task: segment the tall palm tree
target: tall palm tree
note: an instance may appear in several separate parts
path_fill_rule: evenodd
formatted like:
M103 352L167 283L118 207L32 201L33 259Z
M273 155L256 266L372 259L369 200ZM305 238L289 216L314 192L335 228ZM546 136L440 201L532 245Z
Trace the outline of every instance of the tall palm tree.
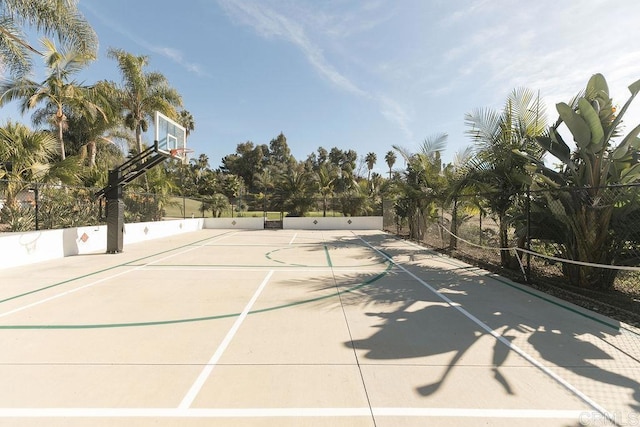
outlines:
M392 175L392 169L396 161L396 156L394 152L390 151L386 153L385 157L385 161L387 165L389 168L389 179L391 179Z
M371 171L373 168L377 160L377 156L374 152L370 152L365 156L365 161L367 165L368 171L368 176L367 181L370 181L371 175Z
M94 101L92 97L93 87L83 86L70 78L90 63L95 57L78 51L58 49L50 39L43 39L42 43L45 48L45 61L47 69L47 77L41 82L36 82L25 77L3 81L0 85L0 106L17 99L21 101L20 107L23 114L28 110L36 108L40 104L44 104L43 108L36 112L33 117L34 124L50 121L55 125L61 159L65 160L66 156L63 134L67 119L66 110L71 108L83 115L94 118L99 114L104 114L102 110Z
M159 111L170 118L177 118L176 107L182 106L182 99L178 91L170 86L166 77L159 72L146 72L145 68L149 62L147 56L136 56L122 50L113 48L108 51L109 56L117 61L123 80L121 87L116 84L118 98L126 112L125 121L126 127L135 131L137 148L138 152L143 151L142 138L142 133L147 131L149 124L149 120L153 120L154 112Z
M195 121L193 115L189 111L185 110L179 110L177 122L185 128L187 139L190 134L195 128Z
M55 36L59 42L82 54L94 55L98 44L97 35L77 8L78 0L1 0L0 5L0 62L4 63L12 75L18 77L27 74L31 67L30 53L42 54L29 43L23 27L35 28L39 32L49 36Z

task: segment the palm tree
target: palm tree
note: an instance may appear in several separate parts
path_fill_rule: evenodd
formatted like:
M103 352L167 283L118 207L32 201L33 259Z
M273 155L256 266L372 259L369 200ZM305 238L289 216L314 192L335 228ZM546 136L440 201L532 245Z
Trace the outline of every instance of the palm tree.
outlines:
M5 181L6 206L10 209L17 209L17 195L28 187L32 181L42 181L49 171L51 158L55 155L56 147L56 140L49 132L31 130L23 124L9 122L0 128L0 159L4 159L0 166L0 180Z
M322 163L315 172L315 184L323 199L323 217L326 217L327 207L327 200L329 196L333 194L335 187L336 177L335 169L328 163Z
M391 179L392 175L392 169L396 161L396 156L394 152L390 151L386 153L385 158L386 163L389 168L389 179Z
M46 66L48 71L45 80L39 83L25 77L4 81L0 86L0 106L14 100L21 100L21 112L24 113L44 102L44 107L35 113L33 117L34 124L40 124L51 119L56 129L59 151L62 161L66 158L63 134L67 120L66 109L73 109L83 115L94 118L99 114L104 115L103 111L92 99L93 87L83 86L70 79L72 75L78 72L92 61L94 57L80 52L59 50L51 40L44 39L43 43L46 52L45 57Z
M371 170L372 170L377 160L377 157L375 153L371 152L370 152L366 155L365 159L368 169L368 176L367 181L370 181L371 174Z
M253 182L256 187L264 192L262 195L263 205L263 211L266 215L269 198L268 194L269 190L273 189L275 185L275 175L273 172L274 168L268 166L261 171L254 173L254 178Z
M184 127L186 131L186 135L187 139L190 134L195 128L195 123L194 118L190 112L186 110L179 110L177 122Z
M156 167L149 170L146 175L148 179L149 188L153 195L153 203L150 205L154 208L149 213L151 217L149 219L153 221L160 221L165 212L166 207L171 206L176 206L177 202L173 199L172 195L175 194L178 187L174 180L174 177L168 173L166 169L162 167Z
M279 177L277 188L283 204L283 209L289 212L290 215L303 216L309 211L314 202L312 195L313 186L309 172L305 170L302 164L295 164L287 171L282 172Z
M126 153L126 148L131 146L134 136L124 125L121 113L121 108L117 101L109 98L113 91L112 85L105 81L99 81L95 86L91 94L95 103L100 106L102 113L94 118L71 111L67 115L67 121L64 136L66 150L73 153L80 153L81 158L90 169L95 168L98 148L113 147L112 152L121 154ZM120 144L124 141L125 145Z
M526 159L514 152L524 152L540 161L543 151L535 142L535 138L543 133L546 127L544 107L538 95L528 89L515 89L508 97L502 111L481 108L465 115L465 123L471 128L467 131L476 145L476 156L468 162L468 168L455 190L460 191L464 188L472 187L478 192L488 193L487 200L489 209L498 217L500 245L503 249L509 246L508 230L509 226L508 211L515 204L515 199L531 181L531 174L525 169ZM509 252L501 250L501 264L508 267L511 258Z
M26 75L31 69L30 53L42 54L28 42L23 27L35 28L39 32L49 36L55 36L60 43L67 45L73 50L89 56L94 56L98 43L97 35L77 8L78 0L1 0L0 5L0 60L9 70L12 75L17 77Z
M394 149L400 153L407 164L405 176L399 187L401 194L400 198L396 201L396 212L400 217L407 218L409 225L410 237L421 240L425 233L428 220L437 218L437 204L444 196L446 186L441 171L440 153L446 146L448 135L444 132L425 139L417 153L412 153L401 147L394 145Z
M108 55L117 61L123 80L123 84L117 87L116 95L126 111L125 122L126 127L135 131L137 148L138 152L143 152L142 133L147 131L149 126L149 120L153 120L154 111L158 111L167 116L173 118L177 117L176 107L182 106L182 99L178 91L170 86L165 76L157 72L144 72L149 61L147 56L136 56L119 49L109 49Z

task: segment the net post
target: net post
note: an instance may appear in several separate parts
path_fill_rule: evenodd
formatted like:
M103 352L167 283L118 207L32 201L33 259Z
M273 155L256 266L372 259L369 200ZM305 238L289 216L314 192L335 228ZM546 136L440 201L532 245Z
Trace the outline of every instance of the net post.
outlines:
M526 259L525 278L527 283L530 283L531 263L531 188L528 184L526 195L526 216L527 220L526 243L526 248L527 250Z
M457 238L453 235L457 235L457 209L458 195L456 194L453 199L453 208L451 224L451 230L452 236L451 234L449 245L449 249L452 250L457 249Z

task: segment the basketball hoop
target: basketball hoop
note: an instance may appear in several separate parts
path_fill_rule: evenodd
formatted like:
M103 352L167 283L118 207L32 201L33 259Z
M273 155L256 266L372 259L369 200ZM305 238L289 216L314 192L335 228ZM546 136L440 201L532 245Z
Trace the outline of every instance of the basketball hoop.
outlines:
M170 149L169 153L170 153L171 157L179 159L183 161L184 162L186 162L188 158L188 154L192 153L195 151L192 149L188 148L184 147L186 148L178 148Z

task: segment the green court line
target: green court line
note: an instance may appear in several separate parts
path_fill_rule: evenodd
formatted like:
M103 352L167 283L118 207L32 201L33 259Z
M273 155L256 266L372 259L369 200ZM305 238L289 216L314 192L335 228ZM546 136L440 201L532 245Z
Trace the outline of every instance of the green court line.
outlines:
M275 249L266 253L265 257L271 261L285 265L289 266L302 267L324 267L327 265L308 265L292 263L288 263L284 261L278 260L271 255L280 251L286 250L297 249L290 247L284 247ZM347 267L356 267L356 266L336 266L332 264L329 254L329 246L324 244L324 248L328 263L329 266L338 268ZM382 258L377 262L373 262L369 264L361 264L357 266L357 267L365 267L382 264L386 261ZM352 244L366 248L366 245L358 245L355 243ZM312 247L315 247L315 245L308 245Z
M347 265L342 266L328 265L313 265L291 264L286 264L280 261L281 266L265 265L226 264L180 264L146 265L145 264L131 265L132 266L137 266L144 267L147 269L155 269L159 270L166 269L179 269L184 268L184 271L189 271L186 269L195 269L192 271L213 271L225 269L241 269L245 270L250 269L263 269L261 270L294 268L298 269L307 269L311 268L318 269L327 269L332 268L336 270L354 270L364 267L368 267L371 265L355 265L351 266ZM203 270L194 270L199 268ZM384 263L383 260L380 264Z
M331 259L327 245L324 245L324 248L328 265L329 267L333 267Z
M163 251L137 259L124 263L119 264L99 270L59 282L40 288L10 297L0 300L0 304L26 296L63 285L74 281L89 277L108 271L123 267L132 266L138 266L135 263L140 261L190 246L196 245L201 242L209 240L230 233L231 231L225 233L193 242Z
M246 269L256 268L267 269L290 267L310 268L323 267L327 266L313 266L297 264L287 264L281 261L273 260L273 261L284 265L283 267L270 265L258 265L236 264L168 264L156 265L134 264L130 266L138 266L151 269L174 268L208 268L212 270L217 269L239 268Z
M158 321L141 322L102 324L52 325L0 325L0 330L58 330L81 329L107 329L116 328L156 326L198 322L230 318L239 316L242 313L228 313L225 314L201 317ZM258 314L288 308L319 301L337 297L342 293L353 292L369 285L379 280L387 275L395 265L391 262L386 261L387 266L384 271L365 281L343 291L337 290L336 292L323 296L317 297L251 311L247 314Z
M620 329L620 325L613 325L610 323L596 317L583 312L581 310L575 309L567 305L561 303L538 293L530 291L521 287L517 285L492 274L484 277L492 278L494 280L514 289L516 289L524 293L535 297L551 304L565 309L569 311L579 315L587 318L596 322L609 327L617 331Z

